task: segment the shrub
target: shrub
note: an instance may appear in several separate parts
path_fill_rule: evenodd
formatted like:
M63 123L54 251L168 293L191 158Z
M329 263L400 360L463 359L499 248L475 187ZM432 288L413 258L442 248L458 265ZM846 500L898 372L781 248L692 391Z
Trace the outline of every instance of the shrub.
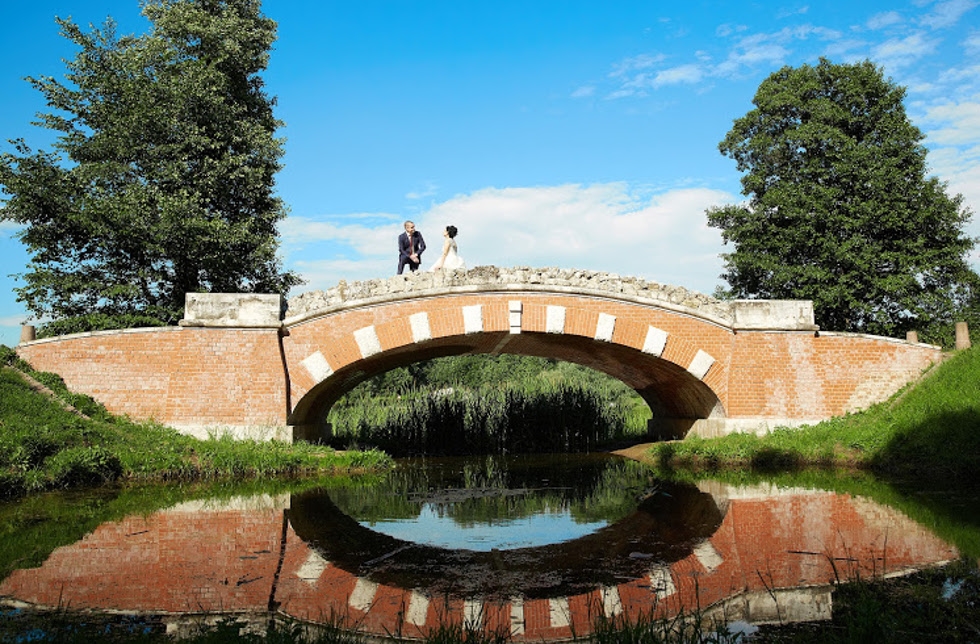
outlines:
M69 448L61 451L49 458L45 464L51 478L56 485L64 487L108 482L117 479L122 473L122 466L118 458L103 447L97 446L83 446Z

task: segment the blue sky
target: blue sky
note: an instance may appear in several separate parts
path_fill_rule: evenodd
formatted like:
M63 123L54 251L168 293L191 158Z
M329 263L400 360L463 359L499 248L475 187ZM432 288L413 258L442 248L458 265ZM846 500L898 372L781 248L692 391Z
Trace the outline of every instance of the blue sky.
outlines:
M906 105L911 121L926 133L930 168L976 212L980 206L980 4L976 0L869 2L588 2L572 0L328 1L266 0L262 10L279 24L279 35L265 79L285 128L285 168L277 177L277 189L291 210L281 227L283 263L308 280L293 295L347 281L391 276L396 270L396 237L405 219L412 219L435 248L447 223L459 227L459 251L469 265L548 266L602 270L710 292L721 283L721 234L705 225L706 207L741 201L738 171L716 148L735 120L747 112L760 81L782 66L816 62L821 55L839 63L870 59L908 90ZM5 34L0 43L0 147L10 150L7 139L24 138L35 148L48 148L53 137L30 123L45 106L24 76L61 75L74 50L58 33L53 16L71 17L81 25L100 24L111 14L124 34L146 30L137 0L33 0L0 8ZM0 224L0 344L15 345L27 314L12 292L29 259L9 224ZM980 223L973 221L967 232L980 236ZM423 260L429 266L437 257L434 247Z

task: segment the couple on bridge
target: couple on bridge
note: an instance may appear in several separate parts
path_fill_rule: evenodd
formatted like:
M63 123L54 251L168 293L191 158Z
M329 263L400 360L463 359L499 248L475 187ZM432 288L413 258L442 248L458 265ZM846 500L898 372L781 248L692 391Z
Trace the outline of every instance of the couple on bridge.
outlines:
M398 237L399 255L399 261L397 274L402 275L406 264L411 272L417 271L420 266L422 253L426 248L425 242L421 234L415 227L414 222L407 220L404 224L405 232ZM456 226L448 225L444 230L443 235L445 239L441 256L429 270L433 271L444 270L465 270L465 261L459 256L455 238L457 234Z

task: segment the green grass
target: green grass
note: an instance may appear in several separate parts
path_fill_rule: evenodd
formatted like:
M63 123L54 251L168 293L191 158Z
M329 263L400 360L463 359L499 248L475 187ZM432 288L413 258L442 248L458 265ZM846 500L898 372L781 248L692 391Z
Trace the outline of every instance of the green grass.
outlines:
M100 484L120 480L205 480L259 477L284 477L389 467L391 458L377 451L337 451L331 448L303 443L292 444L279 441L239 441L226 437L201 441L156 423L139 423L113 416L91 398L69 392L57 375L34 371L8 348L0 345L0 497L9 497L55 489ZM24 375L29 375L52 389L56 397L34 390ZM84 415L66 408L63 404L70 404Z
M845 467L863 468L893 478L914 476L938 480L971 480L980 469L980 347L955 353L919 381L894 397L865 411L836 418L806 428L778 429L764 436L734 434L716 439L696 438L654 445L650 454L659 464L673 467L787 469L806 466Z

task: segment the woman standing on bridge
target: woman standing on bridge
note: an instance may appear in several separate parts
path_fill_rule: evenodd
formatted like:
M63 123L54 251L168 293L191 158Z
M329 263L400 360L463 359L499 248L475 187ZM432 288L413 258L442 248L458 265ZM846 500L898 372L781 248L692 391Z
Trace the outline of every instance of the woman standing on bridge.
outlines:
M445 239L441 256L430 269L430 271L447 270L466 270L465 263L463 259L458 255L455 238L457 234L457 227L450 225L445 228L444 235Z

